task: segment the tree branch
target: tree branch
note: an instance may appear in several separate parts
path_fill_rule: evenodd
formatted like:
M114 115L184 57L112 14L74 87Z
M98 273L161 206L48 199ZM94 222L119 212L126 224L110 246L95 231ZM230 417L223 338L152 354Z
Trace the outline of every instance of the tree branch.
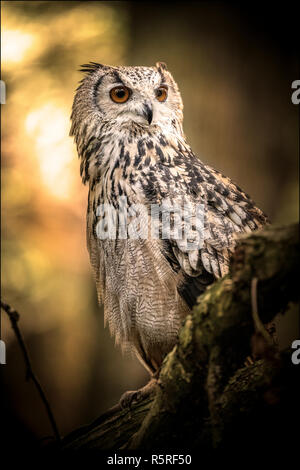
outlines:
M120 449L187 448L208 449L222 448L226 443L241 442L241 436L251 435L254 417L259 425L254 434L258 437L263 429L266 435L276 437L277 428L272 418L292 414L293 390L300 390L295 378L295 367L290 367L290 354L280 353L265 340L257 324L270 322L278 312L282 312L290 302L299 300L298 281L299 250L298 227L294 225L280 228L269 227L262 231L249 234L240 239L227 276L217 281L206 290L192 314L188 315L179 334L178 343L164 360L156 393L149 400L133 405L132 411L121 411L117 409L107 418L101 419L65 438L63 442L64 448L73 449L95 448L100 449ZM245 358L254 351L258 360L252 366L244 367ZM254 306L254 323L252 306Z
M51 407L43 389L36 375L33 371L27 349L22 335L20 330L18 326L18 322L20 317L19 313L8 304L1 301L1 307L7 314L9 318L17 339L17 341L21 349L25 364L26 368L26 380L31 379L35 385L39 394L44 405L50 422L57 442L61 442L61 438L58 429Z

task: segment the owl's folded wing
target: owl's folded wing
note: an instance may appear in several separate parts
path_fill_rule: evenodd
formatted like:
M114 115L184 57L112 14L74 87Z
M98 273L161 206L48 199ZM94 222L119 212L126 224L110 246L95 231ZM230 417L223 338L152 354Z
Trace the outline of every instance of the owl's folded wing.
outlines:
M229 179L217 171L199 162L199 170L204 177L199 194L198 202L193 201L194 213L198 214L196 219L192 215L192 219L183 222L183 237L179 239L170 239L172 250L182 269L187 276L196 277L203 275L204 270L217 278L224 276L228 271L229 263L239 235L246 232L250 232L268 223L266 216L244 192Z

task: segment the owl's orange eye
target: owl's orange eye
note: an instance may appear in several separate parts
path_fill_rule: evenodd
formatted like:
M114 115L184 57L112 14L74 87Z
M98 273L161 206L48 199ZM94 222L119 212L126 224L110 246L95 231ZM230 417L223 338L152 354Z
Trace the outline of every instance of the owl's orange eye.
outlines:
M110 91L110 96L113 101L117 103L125 103L128 99L130 95L130 91L127 87L123 86L119 86L112 88Z
M156 97L158 101L163 102L167 99L168 94L168 90L167 86L161 85L156 91Z

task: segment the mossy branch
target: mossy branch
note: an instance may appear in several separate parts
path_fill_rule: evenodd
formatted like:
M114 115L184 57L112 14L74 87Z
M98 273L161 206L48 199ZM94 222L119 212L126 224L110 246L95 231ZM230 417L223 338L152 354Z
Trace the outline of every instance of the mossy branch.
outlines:
M165 359L160 373L159 384L154 395L145 401L134 405L129 412L115 407L107 417L100 418L91 425L76 431L64 439L64 449L124 449L183 448L212 449L221 448L227 443L238 442L254 426L253 417L257 418L258 429L273 435L274 428L273 419L285 413L291 413L296 386L295 366L291 367L289 353L279 353L261 330L261 325L270 322L276 314L285 310L289 302L296 302L299 298L298 280L299 250L298 225L285 227L269 227L262 231L249 234L241 238L235 252L228 275L211 285L201 297L192 314L187 317L179 334L178 343ZM245 358L251 354L257 358L253 365L245 366Z

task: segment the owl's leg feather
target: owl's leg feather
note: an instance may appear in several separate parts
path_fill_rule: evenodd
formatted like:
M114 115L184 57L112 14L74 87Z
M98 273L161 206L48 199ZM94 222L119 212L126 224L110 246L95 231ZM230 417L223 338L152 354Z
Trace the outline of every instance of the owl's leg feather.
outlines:
M148 383L143 387L135 391L128 391L124 393L121 397L119 401L119 405L124 409L129 408L133 405L131 404L136 403L149 396L154 390L157 384L157 379L153 377L152 377Z

